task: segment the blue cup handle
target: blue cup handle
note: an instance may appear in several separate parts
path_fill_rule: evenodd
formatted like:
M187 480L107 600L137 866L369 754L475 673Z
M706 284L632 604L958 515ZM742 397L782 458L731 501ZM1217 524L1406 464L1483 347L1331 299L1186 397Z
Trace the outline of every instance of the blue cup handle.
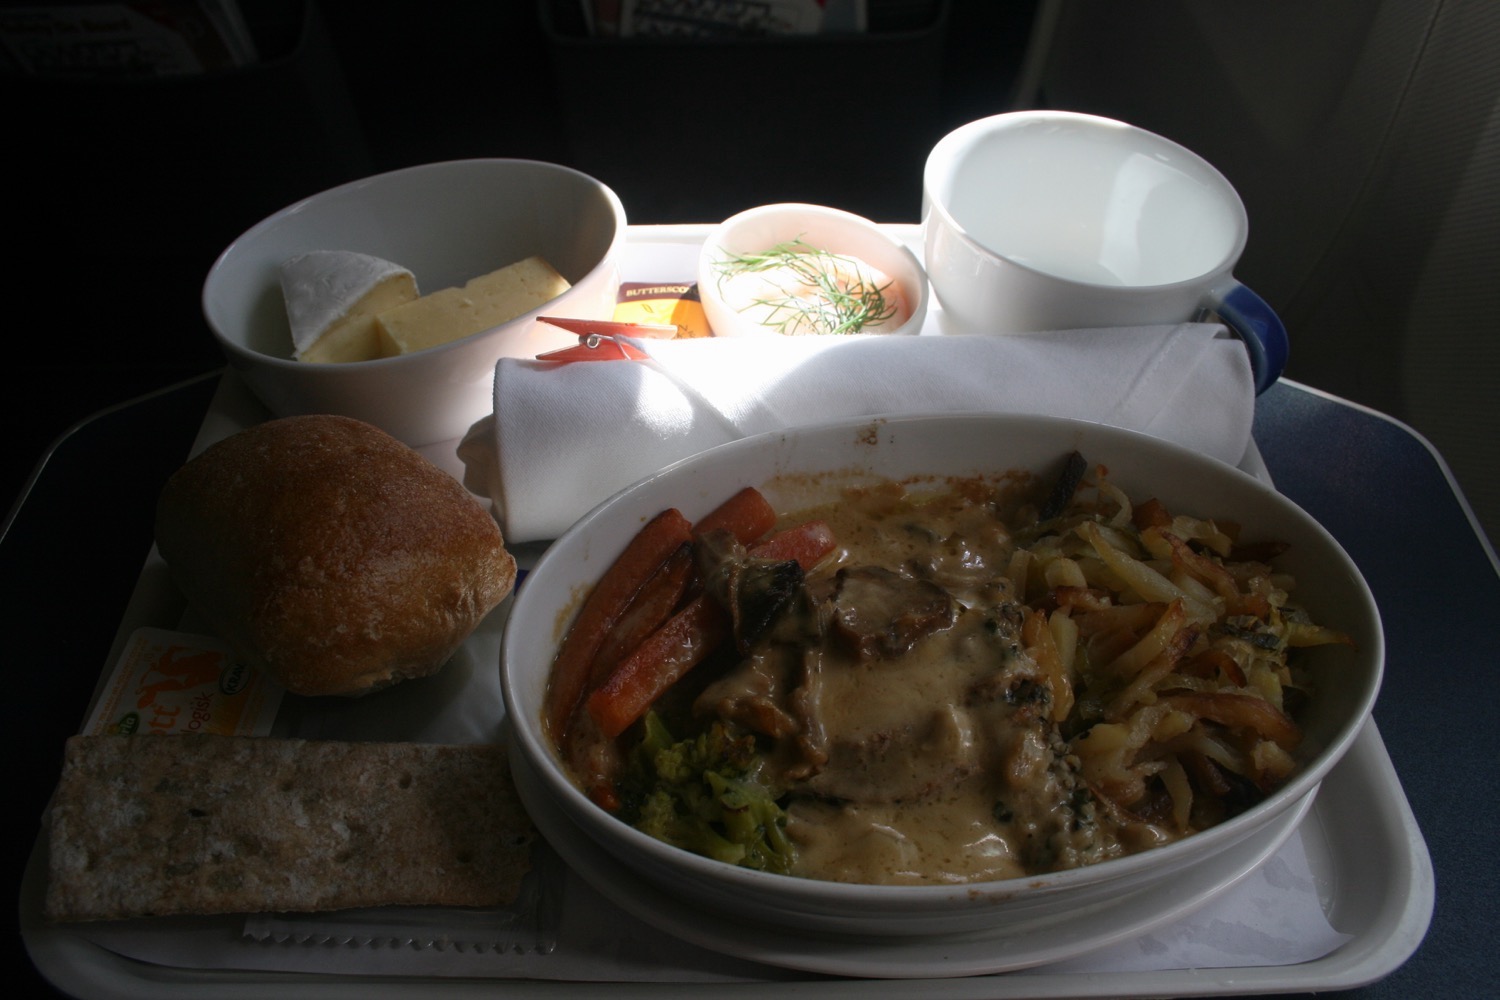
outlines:
M1264 393L1280 377L1288 358L1288 336L1284 325L1274 310L1255 292L1239 282L1235 282L1225 291L1219 292L1210 307L1224 323L1231 327L1244 343L1250 357L1256 394Z

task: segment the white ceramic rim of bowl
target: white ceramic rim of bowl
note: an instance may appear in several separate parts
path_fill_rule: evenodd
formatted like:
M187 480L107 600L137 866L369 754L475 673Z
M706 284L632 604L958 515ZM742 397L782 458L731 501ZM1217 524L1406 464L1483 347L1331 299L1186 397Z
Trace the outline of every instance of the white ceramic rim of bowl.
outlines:
M1121 120L1078 112L1043 110L1024 110L993 115L964 124L943 136L928 153L923 170L924 215L937 212L946 227L980 258L1003 262L1024 272L1069 285L1103 289L1115 294L1150 294L1201 283L1206 275L1229 273L1240 258L1248 242L1248 213L1236 188L1220 170L1198 153L1160 134ZM1138 284L1118 285L1065 276L1033 266L991 248L974 237L952 214L945 200L934 196L933 176L939 166L956 170L955 147L970 145L978 136L992 131L997 124L1007 128L1030 122L1053 122L1128 129L1166 146L1219 184L1229 195L1239 223L1237 238L1229 249L1213 266L1201 269L1198 274L1173 281L1147 285ZM923 229L930 224L924 216Z
M930 422L983 424L990 434L1004 424L1048 425L1061 431L1074 428L1161 452L1177 461L1215 468L1277 505L1319 539L1343 563L1344 572L1372 615L1371 647L1359 651L1375 664L1357 700L1357 711L1341 723L1332 739L1290 780L1257 805L1215 827L1156 848L1075 869L999 881L947 885L893 886L833 882L763 872L727 864L666 844L608 815L568 779L535 718L522 720L516 708L520 699L509 663L511 630L520 622L542 615L548 622L555 609L531 610L525 586L518 588L501 647L501 686L513 740L567 813L613 819L611 833L654 861L734 890L770 890L791 903L801 902L815 912L845 906L857 909L873 889L898 899L909 912L947 910L955 899L995 902L1058 892L1076 886L1117 881L1158 866L1167 866L1179 855L1195 856L1232 843L1258 829L1268 813L1278 812L1314 790L1353 743L1371 714L1384 669L1384 639L1377 606L1359 569L1336 539L1305 511L1264 482L1236 468L1176 444L1134 431L1070 418L1022 414L952 413L936 415L895 414L847 419L788 430L779 430L733 441L679 461L614 494L577 521L554 545L577 544L606 510L680 470L788 438L844 433L878 424L883 432ZM546 572L546 552L531 575ZM597 841L594 831L579 823Z
M870 219L845 210L809 203L787 202L763 205L744 210L722 221L706 235L700 251L697 272L700 301L719 300L712 279L713 265L722 258L723 245L732 243L724 237L748 225L779 218L812 217L860 230L882 245L889 247L908 270L907 275L891 274L892 278L903 279L917 289L910 317L899 327L889 330L872 331L871 335L902 336L920 333L929 308L930 290L925 268L920 258L906 244ZM761 335L757 333L715 332L716 336ZM775 331L765 330L763 335L776 336ZM840 248L824 248L838 252Z
M215 339L224 349L253 362L287 370L359 371L405 363L415 357L437 357L455 350L500 328L493 327L410 354L352 362L307 362L260 352L225 334L214 321L210 302L216 282L223 276L226 263L240 245L277 225L289 216L305 210L309 204L322 198L347 192L396 177L492 164L512 164L532 166L567 174L594 185L609 204L616 223L614 235L600 260L573 284L582 284L602 269L613 266L627 238L628 225L623 203L615 191L599 179L572 167L536 159L487 157L438 161L385 171L328 188L303 198L269 215L237 236L215 259L205 279L200 296L200 309ZM546 309L545 304L499 326L526 321Z

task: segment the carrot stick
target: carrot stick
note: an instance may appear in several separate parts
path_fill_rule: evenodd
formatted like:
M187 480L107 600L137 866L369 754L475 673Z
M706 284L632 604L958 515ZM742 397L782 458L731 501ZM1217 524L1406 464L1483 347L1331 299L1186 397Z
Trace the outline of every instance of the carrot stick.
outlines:
M590 680L590 668L604 640L646 581L652 577L672 553L691 537L691 525L678 510L669 509L657 515L638 532L588 595L562 644L553 668L545 706L546 722L554 739L561 743L573 712L582 699Z
M730 633L730 614L706 594L700 594L621 661L607 679L586 699L586 709L605 737L613 739L638 719L662 694L717 648ZM794 559L807 571L836 546L832 530L824 521L812 521L782 531L750 549L751 557L781 561Z
M775 510L762 494L753 487L745 487L697 522L693 529L694 535L702 535L712 530L721 529L729 530L741 544L748 544L761 537L773 527L776 519Z
M614 785L624 766L622 754L615 741L602 736L588 712L577 712L572 718L567 744L563 749L570 769L594 802L610 812L616 811L620 804Z
M620 662L608 679L587 698L586 708L605 737L614 739L640 717L660 695L717 647L729 633L729 614L707 594L700 594Z
M589 689L595 687L608 678L620 660L635 649L650 635L662 626L681 605L695 579L695 563L692 543L686 542L670 555L657 572L645 584L605 638L590 668Z
M836 539L830 526L822 520L812 520L783 530L760 543L750 548L750 555L756 558L780 561L795 559L804 571L810 570L836 546Z
M640 643L650 632L636 630L643 618L631 622L628 631L621 631L622 620L641 591L658 575L671 552L697 533L718 529L729 530L743 544L762 536L775 524L775 510L758 490L747 486L714 509L694 527L675 509L664 512L645 526L590 593L563 643L553 668L546 709L547 726L558 744L564 743L573 713L592 688L605 678L619 657ZM664 614L654 625L658 626L667 619ZM611 649L601 658L606 643ZM663 580L658 586L672 586Z

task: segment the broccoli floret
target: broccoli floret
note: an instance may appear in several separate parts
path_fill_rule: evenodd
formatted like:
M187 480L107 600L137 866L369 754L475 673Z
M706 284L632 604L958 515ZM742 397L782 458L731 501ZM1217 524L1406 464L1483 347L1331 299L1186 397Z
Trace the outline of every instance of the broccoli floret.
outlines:
M645 717L642 738L628 757L621 785L622 819L653 837L705 856L754 869L783 873L789 870L795 852L785 833L786 816L773 791L763 780L752 736L735 737L717 721L698 735L676 741L655 711Z

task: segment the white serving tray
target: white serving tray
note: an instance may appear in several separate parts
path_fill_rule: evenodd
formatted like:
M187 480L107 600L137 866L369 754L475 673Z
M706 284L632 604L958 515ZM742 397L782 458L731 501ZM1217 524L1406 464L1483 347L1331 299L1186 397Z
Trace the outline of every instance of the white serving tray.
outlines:
M177 967L149 962L110 950L76 929L42 927L38 916L44 880L44 850L39 843L26 873L21 901L22 936L40 972L59 988L79 997L249 997L290 990L301 996L348 1000L390 996L517 997L668 995L672 996L781 997L794 985L800 995L834 998L920 995L931 998L1017 1000L1024 998L1217 996L1342 990L1378 980L1400 966L1420 944L1431 915L1434 887L1430 859L1373 722L1328 779L1295 838L1308 855L1329 920L1350 938L1323 958L1292 965L1127 971L1038 967L997 975L951 978L877 980L799 975L726 958L717 970L713 956L694 949L674 949L639 931L612 941L588 929L617 925L629 919L582 884L568 883L567 902L591 912L535 963L550 965L549 978L449 977L439 970L445 957L380 948L365 955L356 946L298 945L249 946L208 929L203 935L205 954L237 948L260 952L271 968ZM610 956L597 953L619 944L683 957L680 974L668 964L622 966L622 980L571 978L607 976ZM190 932L179 923L160 926L159 933L181 939ZM344 970L367 962L371 972L318 972L318 966Z
M1130 971L1083 961L982 976L879 980L810 975L717 955L637 925L572 872L563 873L567 914L546 946L504 960L427 948L360 945L245 944L243 921L136 922L125 928L46 927L39 917L45 882L45 842L40 838L27 867L20 903L23 940L40 971L59 988L80 997L248 997L293 990L300 995L356 1000L392 995L508 996L757 995L851 997L913 995L942 998L1165 997L1338 990L1376 981L1400 966L1420 944L1432 915L1434 882L1430 857L1373 720L1343 761L1329 774L1302 825L1280 850L1304 857L1329 924L1347 938L1327 955L1294 964ZM501 710L494 667L506 603L473 638L443 684L412 688L417 714L396 718L399 739L434 739L460 730L467 739L499 733ZM624 271L629 280L680 280L707 226L635 227ZM101 678L137 626L191 626L154 550L149 554ZM226 375L202 424L194 451L266 416L238 381ZM388 710L311 722L320 731L294 734L332 738L389 738L393 719ZM437 447L428 456L456 472L450 447ZM1266 476L1254 447L1241 466ZM891 227L911 243L921 238L917 227ZM441 721L420 718L425 696ZM1233 908L1238 886L1215 904ZM538 551L533 548L517 553L524 566Z

